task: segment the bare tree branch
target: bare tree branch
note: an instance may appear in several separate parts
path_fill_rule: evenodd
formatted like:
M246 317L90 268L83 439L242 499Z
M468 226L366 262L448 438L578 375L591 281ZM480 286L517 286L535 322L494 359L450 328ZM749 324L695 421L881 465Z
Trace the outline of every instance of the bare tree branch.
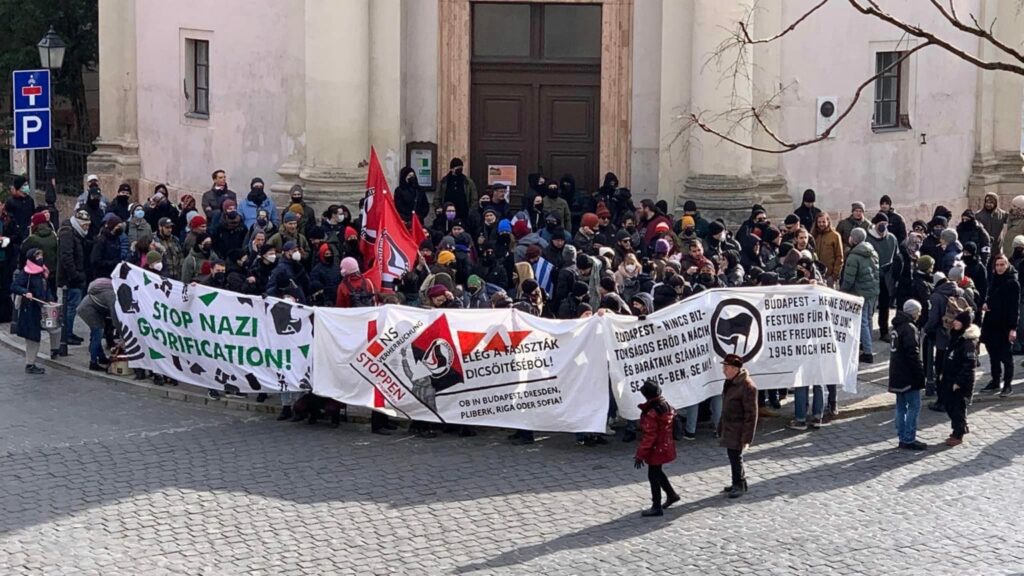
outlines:
M952 6L952 2L950 2L951 11L948 13L938 0L930 0L933 5L951 24L959 30L986 40L999 49L1024 64L1024 54L1016 50L997 39L993 33L995 22L994 18L989 29L986 31L973 14L969 14L974 26L968 25L958 19Z
M976 57L954 46L950 43L919 27L908 24L902 21L881 9L874 0L867 0L869 5L864 5L858 0L847 0L855 9L863 14L875 17L896 27L913 36L926 40L928 44L939 46L948 52L980 68L987 70L1002 70L1024 76L1024 66L995 61L987 61Z
M820 135L814 138L796 142L787 142L781 139L763 122L760 111L753 106L747 111L781 148L767 148L740 141L729 133L714 128L707 122L694 113L690 115L689 124L729 142L746 149L753 151L771 154L781 154L822 141L828 138L833 130L852 112L865 89L884 74L899 66L913 54L933 44L928 41L902 53L901 57L859 85L852 99L843 112L836 118L835 122Z
M739 29L743 37L743 43L747 45L752 45L769 43L779 39L796 29L799 25L831 0L821 0L819 3L806 12L785 29L778 33L768 38L756 39L750 38L748 23L742 22L739 23Z

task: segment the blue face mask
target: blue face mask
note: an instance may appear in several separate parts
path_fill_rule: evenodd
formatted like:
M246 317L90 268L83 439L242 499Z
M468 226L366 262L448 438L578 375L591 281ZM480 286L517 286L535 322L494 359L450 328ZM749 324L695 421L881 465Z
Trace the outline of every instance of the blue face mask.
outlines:
M25 184L19 189L22 193L26 194L30 193L31 189L29 185Z
M139 209L134 211L133 215L136 219L140 219L144 218L145 215L144 210Z

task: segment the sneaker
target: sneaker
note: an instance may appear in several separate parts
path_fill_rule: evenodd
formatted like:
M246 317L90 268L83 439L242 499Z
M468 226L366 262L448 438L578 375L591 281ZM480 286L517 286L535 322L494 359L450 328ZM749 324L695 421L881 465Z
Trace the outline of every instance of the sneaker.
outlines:
M684 432L683 436L684 440L692 441L696 439L696 433Z
M807 423L805 421L793 420L787 424L787 428L792 430L801 431L806 431L808 427Z
M817 418L813 418L808 422L808 426L812 429L819 429L827 424L821 416Z
M656 517L665 515L661 507L652 507L652 508L642 511L641 516L644 517Z
M984 392L995 393L1000 390L1001 386L998 380L994 379L980 391Z
M1004 387L999 395L1001 398L1005 398L1010 396L1013 394L1012 387L1008 385Z
M898 444L898 449L910 449L911 445L911 444L900 441Z
M874 360L874 355L867 353L861 353L859 356L859 363L873 364Z
M25 370L25 374L36 375L41 375L45 374L45 369L44 369L33 364L31 365L26 365Z
M909 449L916 451L922 451L928 449L928 445L925 443L916 440L908 445Z
M946 412L944 405L936 401L929 404L928 409L938 412Z
M770 402L769 405L771 409L776 410L776 411L781 410L781 403L778 399L774 401Z
M83 345L84 339L74 334L70 334L66 339L66 344L74 346Z
M106 367L98 363L94 362L90 362L88 369L91 371L104 372L106 371Z

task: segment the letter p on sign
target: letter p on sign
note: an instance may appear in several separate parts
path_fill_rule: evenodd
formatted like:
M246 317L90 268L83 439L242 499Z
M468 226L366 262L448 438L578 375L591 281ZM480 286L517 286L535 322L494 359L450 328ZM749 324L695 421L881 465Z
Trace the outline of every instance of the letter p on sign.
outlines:
M15 112L15 148L20 150L35 149L46 149L51 147L50 120L50 111L41 111L25 111Z

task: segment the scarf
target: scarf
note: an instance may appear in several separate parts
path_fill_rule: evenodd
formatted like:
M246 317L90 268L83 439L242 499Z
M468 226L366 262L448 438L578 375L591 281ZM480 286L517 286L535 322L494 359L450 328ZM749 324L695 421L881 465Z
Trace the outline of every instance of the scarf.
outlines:
M80 237L86 237L87 233L86 229L82 226L81 222L76 218L71 218L70 221L72 227Z
M31 275L35 275L42 274L44 278L48 278L49 270L45 265L40 265L30 260L26 262L24 268L24 272Z

